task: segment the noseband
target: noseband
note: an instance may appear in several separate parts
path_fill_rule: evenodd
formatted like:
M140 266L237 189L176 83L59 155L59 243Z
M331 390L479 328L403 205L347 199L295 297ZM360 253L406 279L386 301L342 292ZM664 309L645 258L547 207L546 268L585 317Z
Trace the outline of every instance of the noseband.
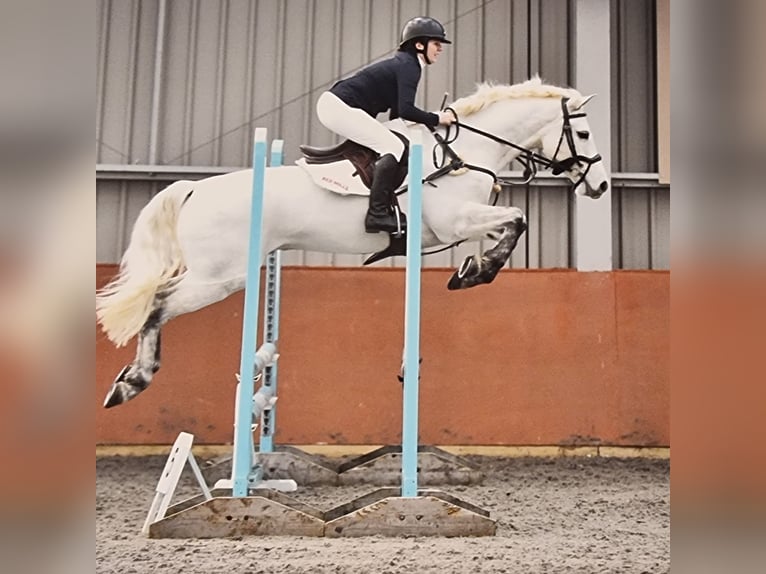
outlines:
M562 131L560 135L556 150L552 159L549 164L554 175L570 170L575 164L579 167L586 163L586 169L581 173L580 177L574 184L574 188L583 182L592 165L602 159L600 154L590 157L585 156L578 154L574 142L570 118L577 118L586 116L585 112L579 112L571 115L566 105L569 99L563 96L561 103L563 118ZM570 153L570 157L564 160L557 160L556 158L564 140L566 140Z
M600 154L590 157L578 154L574 142L570 119L587 116L585 112L570 113L567 107L568 97L562 97L561 104L563 119L562 129L557 146L552 159L547 158L538 153L492 134L464 123L460 121L455 110L450 107L444 109L453 113L456 119L454 123L455 129L454 135L450 134L452 126L446 126L446 134L443 138L433 129L431 130L437 141L433 154L434 165L441 170L449 171L463 167L489 173L498 181L498 177L487 169L463 163L449 146L458 138L460 128L463 128L487 138L520 151L522 155L516 158L524 167L525 180L521 184L529 183L536 175L538 167L550 168L555 175L571 170L574 165L581 167L585 164L585 168L573 186L574 189L583 182L592 165L602 159ZM563 160L558 160L557 157L565 140L571 156ZM443 153L442 166L438 165L436 155L436 148L441 148ZM450 164L444 166L447 156L452 160ZM503 183L517 184L508 181Z

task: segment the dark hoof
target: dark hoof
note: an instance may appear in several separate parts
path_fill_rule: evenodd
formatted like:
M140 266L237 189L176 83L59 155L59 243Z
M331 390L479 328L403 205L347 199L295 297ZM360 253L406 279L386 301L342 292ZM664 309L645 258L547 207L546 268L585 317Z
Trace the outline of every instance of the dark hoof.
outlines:
M457 290L470 287L474 285L474 282L469 282L468 279L476 275L479 270L474 256L467 256L457 271L453 274L448 283L448 290Z
M113 383L108 393L107 394L103 404L104 408L110 408L121 404L130 399L125 397L125 391L123 387L127 384L123 382Z
M121 404L133 398L145 389L149 385L148 381L138 374L134 376L132 381L126 381L125 379L131 365L126 365L118 375L109 390L106 396L103 404L104 408L111 408Z

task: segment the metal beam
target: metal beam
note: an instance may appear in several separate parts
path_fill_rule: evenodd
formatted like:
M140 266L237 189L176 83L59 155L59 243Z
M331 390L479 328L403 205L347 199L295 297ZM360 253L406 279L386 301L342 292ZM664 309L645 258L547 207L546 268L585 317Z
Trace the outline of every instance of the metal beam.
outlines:
M583 95L598 94L588 105L588 118L607 171L611 168L611 122L610 23L610 0L576 0L576 58L575 63L576 87ZM577 195L575 214L575 267L581 271L607 271L613 269L611 193L607 193L597 200Z

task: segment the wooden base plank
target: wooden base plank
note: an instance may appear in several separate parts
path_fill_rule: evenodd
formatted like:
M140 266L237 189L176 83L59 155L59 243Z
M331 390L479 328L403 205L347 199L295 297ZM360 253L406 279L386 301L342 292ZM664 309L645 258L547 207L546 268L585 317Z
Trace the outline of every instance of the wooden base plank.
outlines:
M406 498L394 495L399 489L382 489L325 513L325 537L357 537L364 536L410 537L430 536L453 537L492 536L496 533L496 522L489 517L489 513L448 494L433 490L421 491L417 497Z
M323 513L276 491L262 490L254 490L249 497L227 497L219 496L190 506L185 502L169 509L166 517L149 525L149 538L229 538L243 536L268 536L279 535L320 537L324 535L324 526Z

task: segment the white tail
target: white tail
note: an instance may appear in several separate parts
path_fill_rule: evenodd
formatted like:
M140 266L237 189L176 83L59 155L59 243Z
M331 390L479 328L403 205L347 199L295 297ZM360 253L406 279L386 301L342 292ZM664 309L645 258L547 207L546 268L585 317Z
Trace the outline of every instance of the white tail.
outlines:
M109 339L118 347L124 345L139 332L154 308L155 294L178 280L184 268L184 261L176 233L176 222L183 202L192 190L194 181L177 181L158 194L142 209L133 228L130 243L121 261L119 274L97 294L96 301L97 318Z

